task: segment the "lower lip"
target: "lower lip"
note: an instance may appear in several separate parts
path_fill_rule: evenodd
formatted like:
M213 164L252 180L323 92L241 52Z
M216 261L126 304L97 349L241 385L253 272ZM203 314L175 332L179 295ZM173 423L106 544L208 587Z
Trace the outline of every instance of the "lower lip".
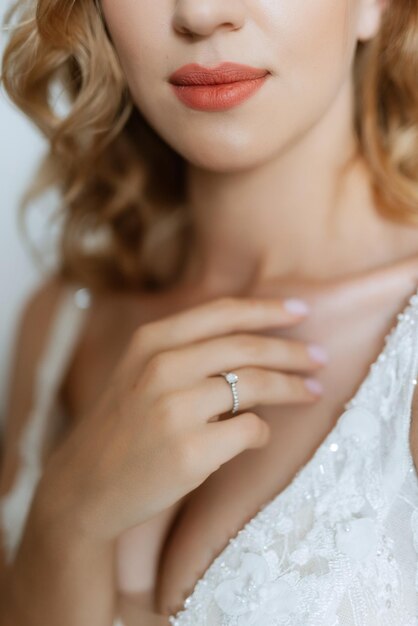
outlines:
M176 85L170 84L177 97L186 105L194 109L206 111L221 111L226 110L235 106L246 100L262 87L267 78L268 74L264 76L253 79L213 85Z

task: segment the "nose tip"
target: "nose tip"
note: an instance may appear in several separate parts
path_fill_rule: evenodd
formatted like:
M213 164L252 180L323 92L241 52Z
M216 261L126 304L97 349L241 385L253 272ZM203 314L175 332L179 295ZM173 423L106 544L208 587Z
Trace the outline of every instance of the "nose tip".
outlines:
M244 12L241 0L178 0L173 18L173 25L178 32L192 38L203 37L207 37L211 35L219 29L226 30L237 30L241 28L244 22Z

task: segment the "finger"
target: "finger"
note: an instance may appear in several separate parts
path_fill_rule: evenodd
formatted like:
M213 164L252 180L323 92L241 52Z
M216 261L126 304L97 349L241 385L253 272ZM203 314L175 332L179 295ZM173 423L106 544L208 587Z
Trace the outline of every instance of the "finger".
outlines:
M307 304L304 312L302 306L303 302L296 299L223 297L146 324L138 328L133 341L145 359L149 359L153 354L217 336L242 331L253 331L269 328L285 327L295 324L308 315L309 309Z
M319 390L315 391L306 384L309 379L296 375L250 367L237 370L238 380L236 385L239 401L239 410L247 410L259 405L278 405L315 402L322 394ZM178 421L183 422L189 427L191 421L208 422L218 420L220 415L231 411L233 402L230 386L221 375L203 380L199 384L184 390L172 392L163 396L165 404L169 404Z
M203 433L205 451L211 450L208 459L213 468L211 472L215 471L223 464L247 449L263 447L269 440L271 431L268 424L254 413L246 412L224 421L210 423Z
M270 337L247 334L235 334L228 337L222 337L211 339L159 354L150 361L144 373L144 383L148 392L153 394L166 393L172 390L188 387L204 378L215 375L222 371L235 370L243 367L256 366L268 369L293 372L306 372L318 370L326 361L318 361L318 351L320 347L298 340L291 340L278 337Z

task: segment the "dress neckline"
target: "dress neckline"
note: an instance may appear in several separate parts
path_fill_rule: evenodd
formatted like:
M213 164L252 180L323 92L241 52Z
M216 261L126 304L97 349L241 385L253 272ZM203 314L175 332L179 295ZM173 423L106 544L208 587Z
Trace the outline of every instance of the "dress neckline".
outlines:
M315 465L320 455L327 445L332 445L332 441L336 434L346 411L355 404L362 390L370 383L374 369L390 348L390 340L408 320L408 312L418 304L418 284L416 283L413 292L406 296L407 302L396 315L397 320L385 336L383 345L376 358L369 366L366 375L358 385L354 393L348 401L342 405L341 411L333 427L319 444L309 459L295 474L287 485L259 508L252 518L245 523L234 535L229 538L228 542L211 562L203 573L195 583L192 590L177 613L173 614L168 617L170 624L176 624L177 617L186 610L198 587L204 582L223 559L227 550L238 541L239 536L247 532L256 525L261 523L270 513L272 508L291 494L309 473Z

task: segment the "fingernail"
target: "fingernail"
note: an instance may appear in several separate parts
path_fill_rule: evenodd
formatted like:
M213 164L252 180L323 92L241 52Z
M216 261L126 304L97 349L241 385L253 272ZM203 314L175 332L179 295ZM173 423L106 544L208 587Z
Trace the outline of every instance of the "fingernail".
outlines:
M308 350L309 354L312 359L313 360L322 364L324 364L328 362L328 355L325 349L321 346L317 344L308 344Z
M317 395L321 395L323 391L323 387L321 383L316 379L310 378L306 378L305 380L305 384L308 389L308 390Z
M289 299L285 299L283 305L289 312L297 314L307 314L310 310L309 306L304 300L293 298Z

